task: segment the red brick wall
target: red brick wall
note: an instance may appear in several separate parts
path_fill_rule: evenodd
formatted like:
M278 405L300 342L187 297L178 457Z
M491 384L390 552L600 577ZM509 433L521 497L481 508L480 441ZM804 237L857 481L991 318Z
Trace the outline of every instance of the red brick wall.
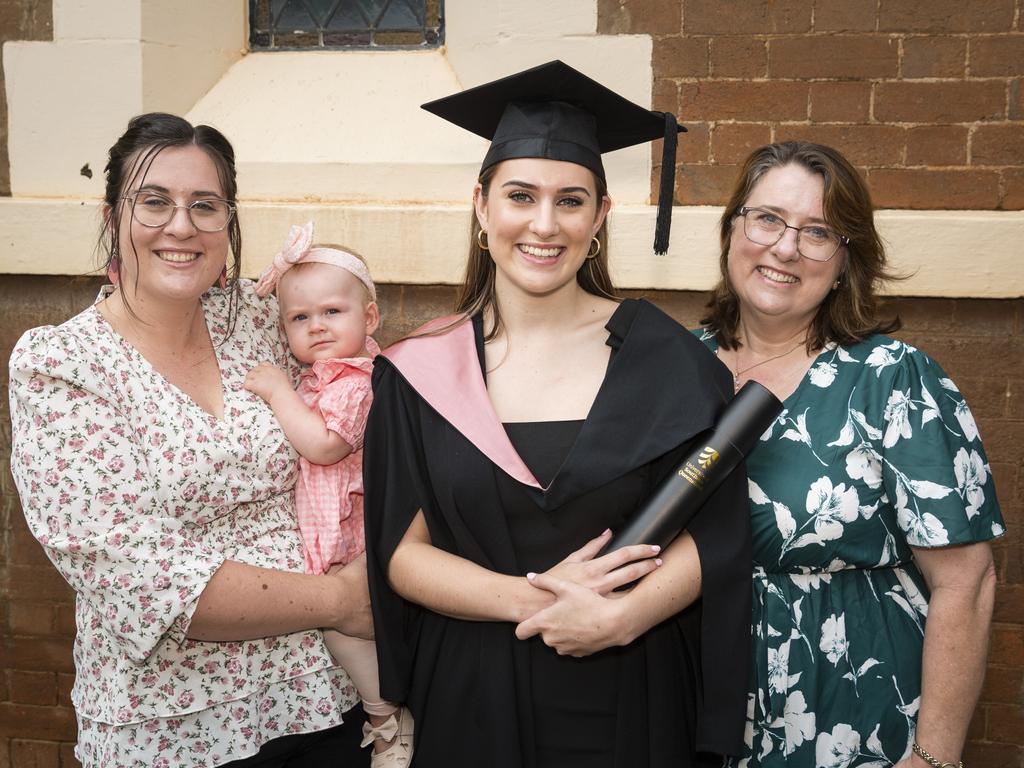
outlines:
M76 723L69 696L74 677L71 646L75 625L72 593L26 528L9 467L11 442L6 363L0 376L0 579L0 765L15 768L67 768L78 765L71 752L76 736ZM0 281L0 360L6 362L16 340L26 328L61 321L88 304L97 289L88 282L74 284L67 278L17 278L5 275Z
M723 204L736 175L736 166L752 148L775 140L808 139L836 146L864 171L878 205L884 208L1018 210L1024 207L1024 34L1021 0L599 0L599 31L649 34L653 35L654 107L674 112L691 131L680 142L676 197L679 204Z
M1024 300L896 299L896 304L907 325L900 336L934 355L958 383L974 410L988 451L1009 533L994 544L999 581L989 672L966 756L970 768L1024 768L1022 705L1024 666L1024 567L1021 533L1024 513ZM74 676L70 650L74 629L72 594L26 529L9 470L10 434L6 365L0 375L0 653L0 768L68 768L76 765L71 752L77 728L68 695ZM17 338L28 327L62 321L92 300L98 283L58 277L5 276L0 283L0 360L6 361ZM384 344L408 332L425 320L448 311L456 295L452 287L380 286L384 322L379 336ZM657 292L645 294L685 324L693 326L700 314L705 296L696 292Z

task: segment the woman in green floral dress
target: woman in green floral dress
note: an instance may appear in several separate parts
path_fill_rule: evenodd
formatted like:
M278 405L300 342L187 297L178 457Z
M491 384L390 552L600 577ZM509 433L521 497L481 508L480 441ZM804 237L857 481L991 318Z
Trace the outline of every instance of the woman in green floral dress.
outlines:
M702 338L732 371L737 388L749 378L763 383L784 401L785 409L748 460L755 566L753 580L753 676L748 706L747 751L739 766L881 767L899 763L925 768L959 762L984 674L995 581L989 540L1004 533L990 470L973 417L958 389L935 362L916 348L881 334L898 326L879 320L875 289L888 275L867 189L849 163L833 149L801 141L761 147L749 157L721 221L722 279L712 296Z

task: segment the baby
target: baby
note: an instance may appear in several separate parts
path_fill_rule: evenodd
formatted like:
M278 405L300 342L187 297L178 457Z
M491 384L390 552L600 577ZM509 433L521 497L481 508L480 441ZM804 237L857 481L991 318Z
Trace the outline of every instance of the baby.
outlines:
M360 558L364 552L362 464L362 435L372 396L370 381L373 357L381 351L371 336L380 322L375 288L364 260L349 249L327 245L312 245L313 225L311 221L304 227L293 226L284 249L261 276L255 291L262 297L277 289L281 321L292 355L305 366L295 391L285 370L264 362L248 373L244 386L268 403L300 458L300 474L296 487L296 509L308 572L322 574ZM364 725L363 747L373 744L372 768L408 766L412 755L413 721L408 709L381 700L374 643L330 630L324 632L325 642L336 660L350 675L361 696L370 722Z

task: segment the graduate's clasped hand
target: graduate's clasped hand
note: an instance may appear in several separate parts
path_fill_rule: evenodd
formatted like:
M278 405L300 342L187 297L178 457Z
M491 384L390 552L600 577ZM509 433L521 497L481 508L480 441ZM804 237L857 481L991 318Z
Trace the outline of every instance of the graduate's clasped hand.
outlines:
M635 638L628 628L628 618L618 598L627 593L614 591L619 587L630 584L657 569L662 562L657 556L661 547L649 545L636 545L619 549L599 557L595 557L610 539L611 532L606 530L544 573L527 575L527 579L535 587L554 594L555 602L519 624L516 629L516 637L522 641L539 634L546 645L556 650L560 655L587 656L609 647L626 644Z

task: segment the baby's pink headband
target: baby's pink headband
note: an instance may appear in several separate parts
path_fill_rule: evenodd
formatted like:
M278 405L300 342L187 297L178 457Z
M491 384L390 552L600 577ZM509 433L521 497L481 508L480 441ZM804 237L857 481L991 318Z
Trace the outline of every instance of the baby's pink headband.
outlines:
M293 225L281 251L274 256L272 262L260 276L255 289L258 296L265 297L275 289L282 275L296 264L306 262L324 263L339 267L351 273L366 287L371 301L376 301L375 287L365 263L353 254L336 248L322 247L311 248L313 237L313 222L309 221L303 226Z

